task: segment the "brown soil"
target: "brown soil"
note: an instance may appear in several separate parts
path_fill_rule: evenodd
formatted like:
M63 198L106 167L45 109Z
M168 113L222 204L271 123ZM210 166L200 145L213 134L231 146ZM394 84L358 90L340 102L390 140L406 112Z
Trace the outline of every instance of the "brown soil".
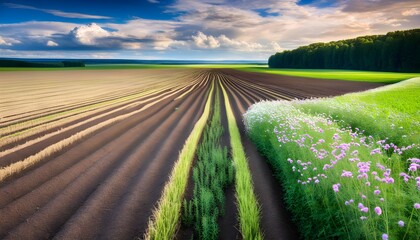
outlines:
M99 131L45 159L35 166L0 184L0 239L44 239L48 238L71 239L130 239L143 234L152 212L185 141L203 111L207 92L211 82L207 82L178 100L173 101L181 92L169 99L164 99L145 111L103 128ZM336 95L380 86L380 84L303 78L242 72L229 69L199 71L193 69L195 75L204 78L212 74L222 79L235 114L253 177L255 191L262 208L261 226L266 239L296 239L298 234L282 202L282 189L275 179L265 160L260 156L252 143L246 138L242 121L242 115L251 104L264 99L299 98ZM74 130L70 130L19 151L0 160L0 166L17 161L77 132L112 117L141 108L143 104L85 124ZM236 239L240 238L234 191L234 187L227 189L226 214L220 221L220 239ZM228 132L225 110L222 106L222 123ZM229 137L226 133L223 138L223 144L229 146ZM97 77L96 71L89 71L85 77ZM254 84L259 87L271 91L262 91L249 85ZM48 129L39 136L57 129ZM191 72L185 71L185 77L191 76ZM73 124L83 120L79 119L66 125ZM106 73L127 73L115 71ZM15 147L11 145L4 148ZM277 97L270 92L275 92Z
M113 238L128 239L142 234L156 202L159 198L164 185L184 143L203 110L205 102L205 92L209 89L207 85L174 102L174 97L160 102L145 112L108 127L63 152L51 159L46 160L41 164L13 180L9 181L1 187L0 208L0 238L19 239L39 239L55 237L70 239L103 238Z

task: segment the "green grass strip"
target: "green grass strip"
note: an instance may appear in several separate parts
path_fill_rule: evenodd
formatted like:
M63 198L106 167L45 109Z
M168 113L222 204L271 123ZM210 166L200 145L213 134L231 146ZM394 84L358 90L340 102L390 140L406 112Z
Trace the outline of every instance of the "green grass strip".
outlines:
M182 223L187 227L193 228L195 231L194 238L205 240L217 240L219 232L218 220L220 216L224 217L225 209L225 194L224 190L233 183L234 175L234 166L232 162L228 157L228 152L227 147L222 147L220 142L225 129L221 123L221 112L220 95L218 90L215 96L213 111L211 119L205 128L199 145L197 149L197 160L194 167L192 176L194 188L192 198L188 200L184 199L182 219Z
M235 166L236 198L237 196L239 217L240 229L243 239L263 239L263 236L260 230L260 209L255 195L253 189L252 177L248 166L246 157L243 146L241 142L240 133L236 123L236 120L234 115L226 92L221 82L219 82L224 96L226 110L230 137L230 141L232 149L232 155Z
M187 184L191 167L196 150L204 128L207 122L210 113L211 101L214 88L214 84L212 84L202 116L200 118L195 125L183 148L180 153L178 161L175 164L168 182L167 182L157 208L154 212L152 218L149 222L148 228L145 235L145 239L173 239L179 221L183 197Z
M248 68L241 68L237 70L240 70L250 72L264 73L281 75L301 77L316 78L338 80L340 80L370 82L384 83L389 84L394 83L411 78L420 76L420 73L410 73L388 72L366 71L350 70L328 69L287 69L279 68L257 67L250 67Z

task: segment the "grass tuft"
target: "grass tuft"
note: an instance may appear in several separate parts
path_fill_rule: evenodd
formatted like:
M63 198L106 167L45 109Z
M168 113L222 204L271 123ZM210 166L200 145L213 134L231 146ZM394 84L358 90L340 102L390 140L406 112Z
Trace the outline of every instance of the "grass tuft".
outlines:
M219 231L217 221L219 217L224 215L224 210L225 200L224 189L232 183L234 174L234 167L228 158L227 149L220 146L220 141L224 130L221 124L220 107L220 103L219 94L216 94L212 119L206 127L200 144L197 151L197 161L196 165L193 169L193 174L194 190L192 199L188 201L184 200L182 221L185 226L193 227L199 239L217 239Z
M235 165L235 181L236 195L238 207L240 230L243 239L264 239L260 229L260 209L258 202L254 193L252 179L243 147L238 127L237 128L236 120L231 107L228 96L221 82L219 82L224 96L226 110L228 122L233 161Z
M204 110L202 115L195 125L183 148L180 153L178 161L175 164L168 182L166 184L161 199L160 199L157 207L153 213L153 217L149 222L145 235L145 239L172 239L176 231L178 225L182 203L182 199L187 185L188 177L193 159L203 130L205 126L210 113L211 101L214 87L214 83L210 90Z

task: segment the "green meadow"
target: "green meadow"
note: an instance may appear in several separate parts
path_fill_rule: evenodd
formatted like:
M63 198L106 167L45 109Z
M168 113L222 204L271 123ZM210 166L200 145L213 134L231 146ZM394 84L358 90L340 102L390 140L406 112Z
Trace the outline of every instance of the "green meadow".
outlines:
M253 105L246 113L244 119L248 135L267 159L279 181L283 184L285 191L285 200L297 223L300 231L305 238L340 239L377 239L389 237L395 239L419 239L418 225L420 224L419 196L420 177L419 173L420 165L419 155L420 133L420 105L418 99L420 92L420 78L414 78L402 82L363 92L343 95L338 97L303 100L263 102Z
M347 70L325 69L288 69L261 67L253 67L249 68L241 68L240 70L251 72L274 74L290 76L303 77L315 78L328 79L343 80L354 81L373 82L384 83L395 83L406 79L420 76L420 73L408 73L386 72L367 71Z

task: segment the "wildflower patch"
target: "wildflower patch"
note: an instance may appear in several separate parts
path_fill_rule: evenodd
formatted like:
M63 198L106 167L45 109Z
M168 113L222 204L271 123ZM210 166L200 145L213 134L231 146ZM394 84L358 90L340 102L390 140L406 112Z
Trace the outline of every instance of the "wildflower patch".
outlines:
M254 105L246 112L244 120L248 135L267 158L273 170L285 189L285 200L296 221L301 232L306 239L332 238L347 239L379 239L383 238L398 239L418 239L420 235L418 228L420 221L420 183L419 160L415 155L408 158L403 157L405 152L418 147L415 142L409 149L392 144L395 152L387 151L391 144L387 139L379 139L370 135L366 136L364 131L350 126L344 127L342 122L323 114L309 114L296 107L296 102L277 101L275 102L261 102Z

